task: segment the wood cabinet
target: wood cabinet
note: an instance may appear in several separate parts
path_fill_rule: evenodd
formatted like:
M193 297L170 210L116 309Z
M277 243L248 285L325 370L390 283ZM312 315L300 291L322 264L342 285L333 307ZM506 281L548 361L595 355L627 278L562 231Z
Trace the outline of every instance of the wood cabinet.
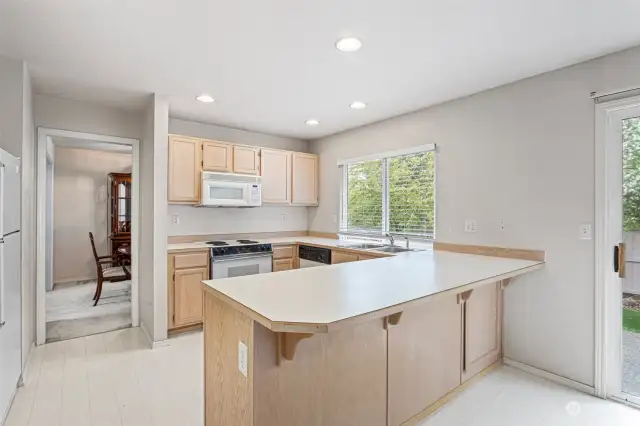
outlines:
M202 161L201 166L204 171L223 172L233 172L233 151L234 145L229 143L207 140L202 140Z
M209 279L209 267L208 252L204 250L199 251L174 253L168 255L168 299L169 329L174 330L203 323L203 314L202 308L203 300L203 293L201 281Z
M261 149L260 168L262 179L262 201L266 204L291 204L291 162L292 152L268 149Z
M281 259L273 260L273 272L283 271L288 270L294 269L294 263L293 258L289 258L291 259Z
M458 302L455 294L442 299L404 311L397 325L387 325L388 340L388 413L390 426L400 425L413 417L460 385L462 329L462 305Z
M173 135L170 135L169 140L168 173L168 202L176 204L198 204L200 197L201 175L201 143L199 139Z
M233 145L233 172L244 174L252 174L257 175L260 171L260 161L259 157L260 149L256 147L240 145Z
M331 254L331 264L337 264L350 262L354 262L360 260L357 254L350 253L339 251L333 250Z
M118 252L119 248L131 245L132 193L132 177L130 173L111 173L108 175L109 185L109 197L110 201L109 210L110 219L109 230L109 240L112 255L121 262L130 263L128 259L123 259Z
M502 292L500 283L483 285L473 290L463 305L465 322L464 335L462 382L471 378L501 358L502 338Z
M287 246L281 246L273 247L273 258L272 271L275 272L293 269L298 269L298 258L296 249L297 245L289 245Z
M291 203L295 205L318 205L318 156L314 154L301 153L295 152L292 155L292 188Z

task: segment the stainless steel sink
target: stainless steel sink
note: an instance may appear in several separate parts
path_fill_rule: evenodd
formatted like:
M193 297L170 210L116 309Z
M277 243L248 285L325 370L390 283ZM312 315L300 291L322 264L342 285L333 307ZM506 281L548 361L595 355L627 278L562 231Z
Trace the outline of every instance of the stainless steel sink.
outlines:
M338 247L345 248L356 249L369 250L381 248L386 247L382 244L374 243L353 243L355 244L350 244L338 245Z
M390 253L399 253L413 251L417 251L413 249L409 249L396 246L383 246L383 247L372 249L369 250L372 251L376 251Z

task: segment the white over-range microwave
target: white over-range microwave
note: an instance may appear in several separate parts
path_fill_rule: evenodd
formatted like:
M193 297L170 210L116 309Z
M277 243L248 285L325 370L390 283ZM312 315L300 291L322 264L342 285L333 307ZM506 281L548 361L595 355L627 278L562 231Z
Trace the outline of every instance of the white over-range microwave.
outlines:
M202 172L201 199L201 206L208 207L257 207L261 206L261 185L259 176L244 175L228 173Z

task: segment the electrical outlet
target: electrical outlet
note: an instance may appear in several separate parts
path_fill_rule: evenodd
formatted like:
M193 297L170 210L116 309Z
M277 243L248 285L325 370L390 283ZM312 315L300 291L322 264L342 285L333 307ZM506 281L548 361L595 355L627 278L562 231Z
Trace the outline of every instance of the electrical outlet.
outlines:
M587 240L591 240L592 238L592 225L589 223L584 223L580 225L579 232L579 238L582 239Z
M500 224L500 231L503 232L506 230L506 226L504 221L501 221Z
M331 219L332 223L337 223L337 215L331 215Z
M179 215L175 214L177 215L172 215L172 224L179 224Z
M475 233L477 228L476 225L476 221L471 219L467 219L466 221L465 219L465 233Z
M238 368L241 373L246 377L248 377L248 347L241 341L239 341L238 352Z
M286 214L281 214L281 222L285 222L286 220Z

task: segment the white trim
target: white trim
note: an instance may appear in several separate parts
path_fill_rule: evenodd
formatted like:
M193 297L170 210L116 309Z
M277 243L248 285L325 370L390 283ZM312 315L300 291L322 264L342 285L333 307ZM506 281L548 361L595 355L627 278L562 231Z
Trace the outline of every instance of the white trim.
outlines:
M73 139L132 146L133 151L132 166L132 178L134 182L132 198L132 232L131 236L132 252L132 286L131 290L132 306L131 312L133 328L139 325L139 273L140 197L140 141L135 139L39 127L37 133L36 180L37 214L36 238L37 236L36 253L37 272L36 277L36 345L43 345L46 340L46 309L45 305L46 293L45 288L46 266L46 258L41 254L46 253L46 161L48 144L54 137Z
M503 360L504 365L510 366L533 375L579 391L591 395L595 395L595 389L592 387L587 385L547 371L522 363L505 357Z
M170 346L170 342L169 339L159 340L161 341L155 341L151 338L150 334L144 325L144 323L140 323L139 328L140 328L148 343L151 349L156 349L164 347Z
M387 158L420 153L425 152L436 151L436 144L425 144L401 149L383 152L354 158L344 159L338 159L337 163L339 167L340 166L347 164L357 163L365 161L378 160L383 158Z
M595 104L595 232L594 236L595 252L595 295L594 388L597 397L619 399L621 387L621 346L620 342L622 329L621 316L614 313L621 308L621 291L620 280L613 271L612 260L612 251L618 237L621 242L622 222L621 206L612 201L621 199L622 184L620 171L622 166L622 147L619 137L613 136L616 130L612 127L613 121L619 122L620 116L625 110L640 107L640 96Z
M640 409L640 397L635 396L626 394L624 397L618 396L612 396L611 399L623 404L628 405L634 408L639 409Z

